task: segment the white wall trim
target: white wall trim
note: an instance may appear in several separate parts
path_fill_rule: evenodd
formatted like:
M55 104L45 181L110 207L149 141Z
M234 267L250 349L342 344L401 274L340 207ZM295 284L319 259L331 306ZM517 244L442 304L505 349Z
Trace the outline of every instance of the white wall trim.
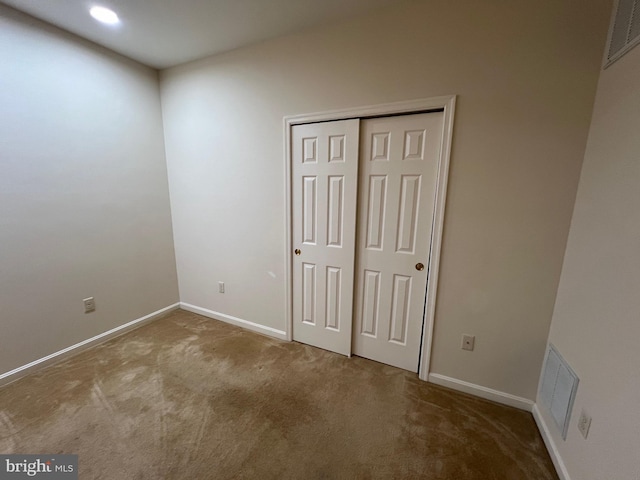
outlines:
M0 386L10 383L55 363L65 360L82 352L92 347L105 342L139 327L147 323L157 319L179 308L179 303L176 303L129 322L61 350L0 375Z
M369 117L420 112L425 112L431 110L443 109L455 102L455 95L447 95L413 100L340 109L307 114L287 116L284 119L285 127L301 124L341 120L353 118L365 118Z
M534 402L528 399L467 382L457 379L434 373L430 373L428 377L428 381L435 384L446 387L505 405L517 408L531 413L534 407Z
M452 140L456 95L435 97L391 103L358 107L308 114L284 117L285 175L286 194L285 198L286 228L285 257L286 261L285 272L285 310L286 314L285 335L286 340L292 340L293 326L293 317L292 304L293 298L292 271L292 240L291 236L292 222L291 147L291 130L294 125L309 123L398 114L408 114L433 110L443 110L444 118L442 141L439 160L430 255L429 260L426 299L426 306L423 323L423 340L420 353L419 378L427 380L429 373L435 314L437 289L446 197Z
M284 331L258 324L253 322L229 315L189 304L187 303L181 302L179 307L185 310L194 313L210 318L221 321L272 337L287 341L287 333Z
M285 117L284 122L285 180L285 254L285 270L284 274L285 286L285 332L286 340L293 341L293 330L292 326L293 318L293 296L292 263L292 219L293 215L292 208L292 170L291 163L292 159L291 142L292 117Z
M456 97L452 95L444 106L444 120L441 150L438 168L438 177L437 181L430 255L429 262L426 297L422 336L423 340L420 353L419 378L426 381L429 376L435 318L438 281L444 221L445 208L453 130L453 126Z
M536 403L534 404L532 410L533 416L553 463L560 480L571 480L570 476L558 449L556 444L542 415Z

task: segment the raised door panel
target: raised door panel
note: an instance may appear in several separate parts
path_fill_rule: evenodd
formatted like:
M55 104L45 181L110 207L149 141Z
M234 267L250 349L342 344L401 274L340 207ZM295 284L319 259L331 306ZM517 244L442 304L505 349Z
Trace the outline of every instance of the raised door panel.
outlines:
M333 247L342 247L342 239L344 208L344 176L340 175L338 176L329 176L328 181L328 198L327 237L327 245Z
M362 318L359 331L360 335L367 335L375 338L377 334L377 329L379 310L379 301L380 283L381 277L380 272L368 270L364 270L362 279L363 283L362 306L361 304Z
M398 219L398 224L396 228L396 251L406 253L414 253L416 238L418 227L418 218L420 195L421 175L402 175L400 179L400 193Z
M386 192L386 175L371 175L368 179L368 198L366 206L362 206L367 209L366 242L366 248L379 250L382 249L383 233L385 222Z
M302 315L301 322L311 325L316 325L316 307L317 303L316 274L316 265L304 263L302 265L303 270L302 277Z
M343 316L341 310L342 295L341 280L342 269L338 267L327 267L326 282L327 282L326 291L326 317L325 328L336 331L340 331Z
M302 238L302 243L316 245L317 217L317 176L304 176L302 179L302 219L301 226L303 231Z

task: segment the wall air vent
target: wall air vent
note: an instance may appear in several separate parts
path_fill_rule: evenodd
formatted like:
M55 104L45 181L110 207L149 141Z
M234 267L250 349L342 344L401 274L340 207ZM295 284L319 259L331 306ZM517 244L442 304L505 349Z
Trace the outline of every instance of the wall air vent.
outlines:
M640 42L640 0L618 0L616 1L609 33L607 48L607 54L604 67L606 68L621 57L632 48Z
M540 385L540 396L541 402L550 412L564 439L566 439L568 425L579 380L577 376L558 352L553 345L549 344L544 367L543 374Z

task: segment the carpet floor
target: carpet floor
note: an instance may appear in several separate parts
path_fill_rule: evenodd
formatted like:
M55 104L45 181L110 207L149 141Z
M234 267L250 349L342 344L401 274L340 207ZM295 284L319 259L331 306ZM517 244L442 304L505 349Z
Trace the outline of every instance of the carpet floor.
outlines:
M361 358L349 358L297 343L283 342L180 310L170 315L8 385L0 389L0 453L79 454L79 479L362 479L541 480L557 478L531 414L419 381L417 375Z

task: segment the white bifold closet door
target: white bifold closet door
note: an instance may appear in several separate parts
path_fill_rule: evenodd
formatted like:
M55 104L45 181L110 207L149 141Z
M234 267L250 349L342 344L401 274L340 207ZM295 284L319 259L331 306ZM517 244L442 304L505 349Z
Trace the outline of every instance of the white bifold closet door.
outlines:
M293 291L293 339L308 344L346 355L351 354L355 243L358 164L359 119L294 126L292 134L292 239L295 250L292 263Z
M293 339L305 343L346 355L354 354L412 371L418 370L437 178L443 127L443 112L331 122L294 126L292 133L292 239L295 252L293 258Z

